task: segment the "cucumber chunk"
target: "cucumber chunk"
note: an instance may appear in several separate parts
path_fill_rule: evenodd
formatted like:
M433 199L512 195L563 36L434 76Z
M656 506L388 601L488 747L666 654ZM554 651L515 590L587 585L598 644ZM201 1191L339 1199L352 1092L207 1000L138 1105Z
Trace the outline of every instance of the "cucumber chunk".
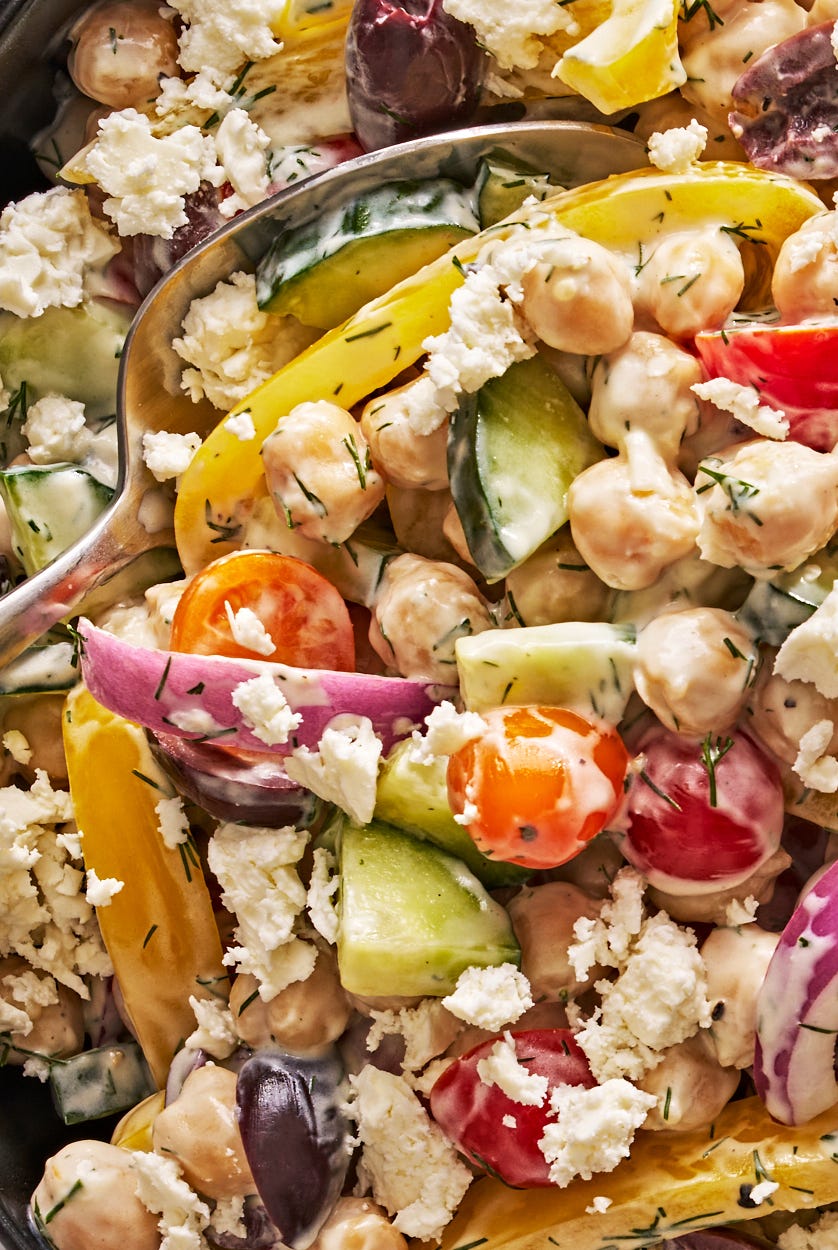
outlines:
M502 149L498 149L481 159L476 184L478 214L481 230L495 224L517 210L529 196L540 200L562 188L551 182L549 175Z
M66 1124L75 1124L121 1112L131 1108L154 1092L154 1083L139 1046L132 1041L85 1051L50 1067L50 1086L56 1110Z
M463 701L468 710L482 711L492 707L537 704L565 707L587 717L594 715L615 725L621 720L634 687L635 629L630 625L616 625L600 622L564 622L506 630L493 630L458 640L455 647Z
M79 670L73 644L69 639L59 637L57 631L46 635L35 644L26 649L14 660L0 671L0 695L19 695L52 692L71 689L79 680Z
M460 860L396 828L375 822L363 828L346 823L341 837L338 954L341 982L349 992L363 995L442 996L452 991L461 972L468 967L520 962L520 951L507 913Z
M452 496L473 560L487 581L497 581L522 562L567 521L566 495L575 476L605 455L602 446L591 433L584 414L562 381L539 355L512 365L501 377L490 380L477 393L463 397L451 420L448 445L448 465Z
M72 464L56 464L42 466L22 465L0 470L0 496L5 504L11 528L13 548L28 575L32 575L44 567L88 530L113 497L113 490L99 481L84 469Z
M396 745L385 761L378 778L375 817L436 845L449 854L461 859L482 883L490 889L527 880L532 872L517 865L492 860L480 852L463 826L455 821L448 801L446 777L447 759L441 756L429 763L416 762L412 757L413 742L407 740Z
M339 325L365 304L440 256L461 239L477 232L479 225L473 211L469 191L449 179L398 182L376 188L344 207L324 212L317 222L286 230L274 242L257 268L257 299L260 307L276 314L291 314L305 325L325 329Z

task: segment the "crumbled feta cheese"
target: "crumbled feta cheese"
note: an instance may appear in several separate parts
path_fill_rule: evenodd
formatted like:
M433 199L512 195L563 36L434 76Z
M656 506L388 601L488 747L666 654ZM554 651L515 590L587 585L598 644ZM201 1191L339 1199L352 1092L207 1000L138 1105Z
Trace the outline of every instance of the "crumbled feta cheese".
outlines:
M266 153L270 142L269 136L254 122L243 108L234 108L224 116L217 130L215 138L217 157L227 179L233 187L234 194L220 200L219 209L223 217L230 217L262 201L268 193L268 181Z
M838 585L829 591L824 601L807 620L793 629L779 649L774 664L774 673L789 681L798 680L812 683L820 693L829 699L838 697Z
M609 1197L600 1195L594 1197L590 1205L585 1208L586 1213L591 1215L600 1214L604 1214L612 1204L613 1200Z
M253 610L245 606L235 611L229 601L225 600L224 608L234 641L240 646L267 657L276 651L276 645L261 620Z
M32 463L41 465L65 462L76 463L82 460L90 449L92 435L85 423L84 404L61 395L51 394L42 398L30 406L21 430L28 443L27 452Z
M190 828L180 794L160 799L155 806L155 810L158 820L158 829L165 846L170 850L187 841L190 833Z
M148 431L143 434L143 459L149 470L157 481L161 482L178 477L185 472L203 442L197 433L181 434L164 431L153 432Z
M213 1210L211 1228L215 1234L226 1234L246 1243L248 1237L248 1232L245 1219L245 1196L235 1196L234 1197L217 1199Z
M222 84L229 76L211 68L201 70L187 80L179 77L165 77L160 80L158 95L154 103L156 116L170 120L172 115L188 113L195 108L224 115L234 103L233 98L224 88Z
M2 739L3 746L16 763L25 766L29 764L33 755L32 749L24 734L19 730L9 730L4 733Z
M302 721L302 714L292 711L285 696L269 673L265 673L237 685L231 695L232 704L241 712L245 724L258 739L267 745L284 744ZM271 639L267 636L272 651L276 649ZM251 643L246 643L251 649L260 650ZM240 618L241 613L237 613L236 620ZM264 650L260 654L271 654Z
M184 197L197 191L204 180L217 187L225 176L217 165L214 141L194 125L182 126L169 134L155 136L149 119L132 107L106 115L100 122L96 139L84 158L85 169L95 179L106 194L102 209L116 225L121 236L142 234L171 238L176 229L188 223Z
M315 753L306 747L296 748L286 760L286 772L291 779L306 787L321 798L338 806L360 824L367 824L372 818L375 805L377 775L382 746L369 718L344 715L333 718L325 728Z
M201 1233L210 1221L210 1210L181 1176L180 1169L175 1161L149 1151L131 1151L131 1167L137 1175L136 1195L150 1212L159 1215L158 1228L162 1236L159 1250L206 1250L206 1242Z
M32 1020L25 1010L15 1006L4 997L0 995L0 1034L13 1034L23 1038L27 1037L34 1027Z
M708 129L692 117L688 126L671 128L663 132L655 132L651 134L647 144L650 163L665 172L676 174L684 173L692 163L696 161L706 145L708 136Z
M657 1102L656 1096L640 1090L622 1078L614 1078L592 1088L575 1085L557 1085L550 1095L550 1107L559 1120L548 1123L538 1145L550 1166L550 1181L560 1187L565 1187L577 1176L589 1181L595 1173L612 1171L629 1153L636 1129L642 1125L649 1111Z
M210 839L207 854L210 868L221 886L223 904L236 916L235 945L228 950L223 962L256 976L263 1001L269 1001L291 982L306 979L314 968L317 948L297 936L297 924L306 902L306 891L295 868L308 842L308 833L291 828L271 829L222 823Z
M825 718L815 724L801 736L798 746L798 752L792 767L807 788L824 793L835 793L838 789L838 758L827 753L835 731L834 723Z
M460 713L450 701L444 699L425 719L426 731L424 735L416 729L412 735L411 759L415 762L431 764L439 757L451 755L469 742L482 737L486 730L486 723L478 713L468 711Z
M789 423L782 411L760 403L758 392L752 387L742 385L722 376L708 381L693 384L690 389L698 398L711 402L715 407L731 413L736 420L752 429L763 437L779 440L785 439L789 431Z
M777 1241L780 1250L838 1250L838 1211L827 1211L823 1212L815 1222L807 1226L793 1225L778 1234ZM833 38L838 46L838 35L833 34Z
M759 900L750 894L744 900L732 899L725 908L724 925L733 928L754 922L759 905Z
M574 941L569 947L568 958L578 980L583 983L594 966L600 965L618 968L625 965L634 942L640 933L644 918L643 894L645 887L642 875L627 867L616 874L611 886L610 897L603 905L599 918L582 916L574 924Z
M418 1071L448 1048L464 1027L444 1006L439 999L425 998L415 1006L371 1012L372 1023L366 1037L366 1049L372 1052L376 1049L385 1035L400 1035L405 1041L405 1052L401 1064L405 1073Z
M316 333L291 318L278 318L260 310L256 302L255 275L237 271L228 281L219 282L210 294L193 300L182 324L183 336L173 340L173 348L190 367L183 370L181 385L195 403L205 398L218 409L229 411L312 341ZM232 431L242 438L243 426Z
M514 964L506 963L488 967L469 967L460 974L453 992L442 999L443 1005L453 1014L467 1023L496 1032L505 1025L514 1022L533 1005L529 982Z
M536 66L544 49L543 39L564 30L571 35L579 33L579 27L571 12L551 0L517 0L513 6L501 0L443 0L443 9L453 17L472 26L480 43L489 51L501 69L531 69Z
M272 25L278 14L277 0L173 0L172 6L186 22L180 40L179 64L187 71L200 71L210 67L217 74L232 74L246 61L263 60L281 51L283 45L274 39Z
M227 418L224 422L224 427L241 441L250 441L256 438L256 429L250 410L243 410Z
M193 1011L198 1025L195 1031L186 1038L185 1047L194 1050L202 1050L219 1060L227 1058L236 1048L238 1040L234 1018L228 1004L211 998L199 998L195 996L189 996L189 1004Z
M206 709L199 707L169 710L168 718L175 727L189 733L194 733L205 737L210 736L220 731L221 727Z
M88 868L86 874L86 887L85 896L88 903L97 908L102 908L108 906L116 895L122 891L125 883L117 878L108 878L100 879L94 868Z
M517 1127L517 1120L515 1116L510 1114L503 1114L501 1123L502 1121L503 1126L515 1130Z
M547 1077L531 1072L518 1060L514 1040L509 1032L505 1032L503 1038L494 1044L488 1056L477 1061L477 1072L482 1082L489 1086L496 1086L513 1101L525 1105L543 1106L549 1086Z
M313 927L331 944L336 943L339 927L339 921L334 899L340 884L335 854L325 848L316 848L313 853L313 864L306 899L306 908Z
M779 1183L768 1180L764 1180L751 1187L748 1196L749 1202L755 1206L759 1206L769 1198L779 1187Z
M374 1198L394 1217L393 1226L406 1236L427 1239L437 1238L451 1218L471 1182L472 1176L440 1129L430 1118L416 1095L403 1078L368 1065L350 1079L353 1095L349 1110L356 1121L363 1149L358 1171L361 1189L370 1188Z
M119 243L91 216L86 195L82 190L57 187L43 193L36 193L6 207L0 215L0 307L22 318L41 316L46 308L55 306L76 307L84 299L87 275L102 268L119 250Z

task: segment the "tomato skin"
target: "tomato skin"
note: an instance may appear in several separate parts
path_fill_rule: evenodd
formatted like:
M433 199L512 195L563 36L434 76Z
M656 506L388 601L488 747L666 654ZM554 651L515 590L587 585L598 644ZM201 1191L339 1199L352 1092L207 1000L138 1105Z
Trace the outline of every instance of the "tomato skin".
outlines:
M173 614L170 649L205 655L221 655L237 658L257 658L299 667L354 671L355 660L353 628L345 601L327 579L302 560L266 551L249 550L226 555L204 567L189 583ZM276 649L267 656L239 644L233 636L225 604L235 613L246 607L253 611L272 638Z
M479 1167L497 1174L509 1185L519 1187L542 1187L550 1185L548 1164L538 1145L546 1126L554 1117L548 1115L550 1091L558 1084L580 1085L590 1088L596 1085L584 1054L568 1029L510 1030L518 1061L530 1071L548 1078L548 1092L543 1106L525 1105L512 1099L497 1086L485 1084L477 1071L478 1062L489 1055L498 1038L490 1038L455 1060L436 1081L430 1092L431 1115L463 1154ZM515 1126L503 1123L504 1115L513 1117Z
M494 708L482 714L488 728L484 736L467 743L450 757L447 775L449 800L455 814L468 816L467 830L480 850L494 858L538 869L558 866L576 856L615 814L622 800L629 753L612 727L593 723L567 709L547 707Z
M636 747L644 760L644 770L632 780L627 802L628 828L621 850L632 865L646 876L652 885L671 894L709 893L742 883L779 848L784 822L783 788L775 764L747 735L735 732L709 742L680 736L658 725L643 734ZM712 767L713 779L703 759L703 746L717 746L720 741L733 743Z
M783 411L790 424L789 437L818 451L830 451L838 440L838 325L755 325L718 332L703 332L695 337L695 347L710 378L723 377L756 389L762 402Z

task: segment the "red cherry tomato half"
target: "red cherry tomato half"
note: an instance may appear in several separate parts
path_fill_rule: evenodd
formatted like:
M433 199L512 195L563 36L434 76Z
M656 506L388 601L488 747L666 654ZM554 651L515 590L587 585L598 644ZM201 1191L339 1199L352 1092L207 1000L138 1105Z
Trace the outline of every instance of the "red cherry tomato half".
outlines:
M337 590L317 571L298 559L269 552L243 551L224 556L205 567L192 579L178 603L172 621L171 650L208 655L222 655L237 658L259 658L300 667L354 671L354 635L347 607ZM249 647L236 640L229 617L246 608L253 613L276 647L269 654Z
M550 1091L559 1084L581 1085L590 1088L596 1085L585 1056L568 1029L537 1029L510 1032L517 1059L527 1071L547 1078L548 1090L542 1106L515 1101L497 1085L485 1083L478 1071L478 1062L488 1056L499 1039L489 1039L454 1061L435 1082L430 1094L431 1114L459 1150L478 1166L499 1176L509 1185L530 1188L550 1185L549 1166L538 1145L548 1123L556 1118L550 1114L549 1101Z
M725 377L742 385L754 387L764 403L784 412L790 423L790 437L816 450L829 452L838 440L838 326L809 324L805 325L756 325L716 332L701 332L695 339L696 349L710 378Z
M695 740L655 727L642 736L637 746L645 767L633 780L628 796L629 829L621 848L629 862L656 887L673 894L714 892L743 882L778 849L783 828L784 808L782 785L773 761L748 737L740 733Z
M454 812L466 818L466 828L480 850L494 858L538 869L561 865L575 856L612 819L622 798L628 755L622 740L611 727L594 724L568 709L548 707L494 708L483 714L488 727L484 735L468 743L450 757L447 775L449 799Z

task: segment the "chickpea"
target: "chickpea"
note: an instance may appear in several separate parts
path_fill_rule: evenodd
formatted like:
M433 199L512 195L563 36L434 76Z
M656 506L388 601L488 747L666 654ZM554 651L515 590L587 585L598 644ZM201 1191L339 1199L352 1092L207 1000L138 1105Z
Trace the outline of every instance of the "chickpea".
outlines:
M443 536L450 545L460 560L467 565L473 565L473 558L467 542L464 530L455 506L453 500L445 514L442 525Z
M370 461L368 444L359 425L346 410L328 401L300 403L280 420L275 430L264 442L262 452L266 479L278 513L303 537L329 543L342 543L375 510L384 498L384 481Z
M532 887L524 887L507 903L507 910L522 951L522 971L529 981L534 998L553 1000L575 995L578 990L589 987L597 974L595 969L583 983L579 981L568 958L568 947L574 940L574 923L582 916L597 918L601 909L601 902L591 898L575 886L564 882L555 881Z
M739 302L744 288L744 266L733 238L716 227L708 227L664 237L654 248L636 278L635 307L639 318L675 338L690 338L701 330L721 327Z
M727 889L698 894L674 895L652 886L648 887L648 897L655 906L667 912L674 919L681 922L729 925L728 914L731 906L750 898L755 899L758 904L766 903L772 898L777 877L791 865L791 857L780 847L744 881Z
M447 452L448 430L447 420L431 433L418 433L410 421L404 402L415 383L409 383L403 387L372 400L364 408L360 421L361 428L369 446L373 464L384 479L396 486L407 488L420 487L429 490L441 490L448 486Z
M799 229L784 240L775 263L772 280L772 297L784 321L795 323L811 318L827 316L833 318L838 294L838 212L832 211L810 218Z
M369 634L370 642L377 654L403 676L449 684L457 679L454 647L457 637L478 633L491 627L492 622L488 607L471 577L457 566L406 554L388 563L374 608Z
M48 773L53 784L59 786L67 782L67 770L62 737L62 721L64 698L63 694L40 694L29 696L16 696L3 702L2 733L15 730L21 733L26 740L32 752L27 768L33 772L38 767Z
M799 680L788 680L772 671L772 662L764 666L749 703L749 728L771 752L789 765L793 765L797 757L801 738L818 723L830 720L836 728L826 750L829 755L838 755L838 700L831 700L822 695L812 683Z
M569 529L565 527L524 562L506 576L506 592L510 615L527 627L565 621L594 621L604 619L610 595L608 588L586 565L571 539Z
M709 1039L719 1063L740 1070L752 1066L754 1059L754 1039L756 1023L756 1000L770 961L779 940L779 934L769 932L753 923L730 928L715 928L701 946L701 954L707 970L707 997L712 1006L713 1022L709 1031Z
M622 448L628 432L641 430L648 435L665 461L670 464L676 460L683 437L696 433L699 423L699 403L689 387L702 380L701 366L695 357L663 336L640 330L633 334L626 344L615 352L602 357L594 369L589 423L596 437L612 448Z
M7 1029L11 1048L4 1062L14 1065L23 1065L31 1052L56 1057L66 1057L76 1054L82 1049L85 1031L83 1004L78 994L45 974L30 967L22 958L11 956L0 961L0 1003L8 1003L12 1014L22 1010L29 1019L29 1027Z
M154 1122L152 1133L154 1150L177 1161L188 1183L201 1194L216 1199L230 1198L255 1192L255 1184L246 1159L236 1116L236 1074L211 1063L192 1071L186 1079L178 1097L160 1112Z
M312 1244L311 1250L407 1250L407 1240L391 1223L383 1208L366 1198L341 1197Z
M634 318L628 269L625 263L597 243L576 237L550 240L537 264L523 276L521 312L535 334L550 346L563 351L586 355L594 355L615 350L627 341L631 331Z
M609 897L611 883L619 870L625 866L625 859L615 843L607 833L602 833L590 841L582 851L565 864L549 871L551 879L568 882L576 886L590 898L602 900Z
M732 1068L722 1067L703 1032L665 1050L661 1062L637 1082L639 1088L658 1097L658 1105L652 1108L643 1124L644 1129L654 1131L689 1131L710 1125L734 1094L739 1083L739 1072Z
M257 993L258 983L251 974L242 974L236 977L230 994L230 1005L239 1035L250 1047L259 1048L274 1043L290 1051L303 1052L318 1050L336 1040L346 1029L352 1010L349 1000L340 983L335 954L331 949L320 948L313 971L306 980L293 982L267 1003Z
M177 33L173 24L162 15L159 5L149 0L107 0L87 10L70 32L73 45L68 64L70 75L80 92L117 110L144 103L158 95L160 77L179 77Z
M120 1148L98 1140L71 1142L47 1161L43 1176L33 1194L32 1207L41 1221L49 1220L47 1232L51 1243L60 1250L158 1250L161 1240L156 1216L148 1210L137 1195L136 1176L131 1167L131 1153Z
M638 641L635 683L639 695L663 724L677 732L699 736L728 728L734 724L744 706L758 667L759 652L750 635L729 612L709 607L701 607L662 615L652 620L641 633Z
M448 489L437 490L409 489L388 485L386 489L386 497L390 518L397 541L403 549L432 560L459 562L459 553L445 534L445 521L453 506L451 494Z
M779 569L792 570L826 544L838 526L838 455L817 452L799 443L754 439L703 460L696 478L696 489L701 515L698 543L703 558L725 568L740 566L756 578L771 578Z
M571 484L568 494L568 507L572 537L584 560L603 582L617 589L636 590L651 586L667 566L686 554L693 548L698 530L697 510L689 483L677 470L659 474L660 489L634 491L630 464L626 457L618 456L597 463L582 472Z

